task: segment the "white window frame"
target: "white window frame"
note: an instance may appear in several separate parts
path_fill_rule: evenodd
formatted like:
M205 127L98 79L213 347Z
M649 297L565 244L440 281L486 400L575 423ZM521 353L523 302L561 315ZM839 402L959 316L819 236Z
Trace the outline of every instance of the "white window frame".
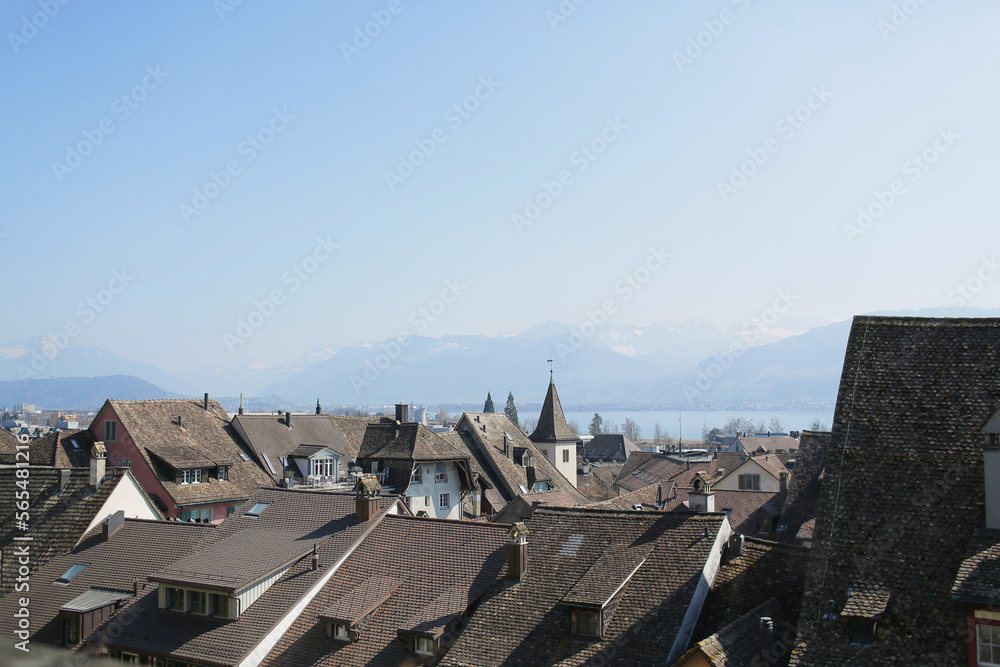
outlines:
M113 420L105 420L104 426L105 434L104 442L117 442L117 421Z
M445 509L451 507L450 498L450 493L441 493L439 496L439 508Z
M991 654L991 661L982 659L982 650L984 647L982 628L990 628L996 631L1000 631L1000 626L996 626L984 623L977 623L976 630L976 658L980 667L997 667L1000 663L1000 643L993 643L993 641L989 641L984 645L989 647Z
M217 476L220 481L227 481L228 477L228 469L224 466L218 466L217 471Z
M181 484L186 485L191 483L191 470L185 469L181 471Z
M411 483L420 484L422 483L422 478L423 474L421 465L417 464L414 468L411 474Z
M335 623L333 625L333 639L340 641L350 641L349 627L345 624Z
M123 457L119 457L119 467L127 468L131 468L131 458Z
M760 490L761 486L761 475L758 473L740 473L738 481L738 486L740 490Z
M434 640L423 637L416 637L414 640L414 652L419 655L434 655ZM427 648L421 648L422 645Z
M192 470L192 484L200 484L202 481L202 471L200 468Z
M436 463L435 466L435 483L448 483L448 477L447 464L443 463Z

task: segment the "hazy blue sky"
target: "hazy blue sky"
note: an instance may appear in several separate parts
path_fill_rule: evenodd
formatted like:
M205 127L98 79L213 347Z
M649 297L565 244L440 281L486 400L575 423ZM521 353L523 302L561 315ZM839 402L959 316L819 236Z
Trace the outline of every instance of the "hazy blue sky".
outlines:
M786 318L841 319L876 309L998 304L1000 280L991 281L997 234L999 7L995 2L616 2L587 1L563 18L557 2L261 2L73 2L8 0L0 6L2 81L0 280L12 296L0 329L0 341L72 330L74 340L174 370L260 358L286 358L318 344L384 338L404 331L429 334L515 332L547 319L578 323L611 299L620 324L705 318L732 324L758 317L784 289L796 296ZM281 301L239 345L223 337L276 289ZM877 205L876 190L889 205L881 218L848 234L860 208ZM419 145L435 147L406 178L386 180ZM449 287L458 295L433 322L419 314ZM527 226L511 220L538 197L547 207ZM645 274L651 246L672 255L664 267ZM620 282L628 273L649 280L630 295ZM747 164L745 183L730 175L755 154L762 165ZM85 300L113 297L100 313ZM340 244L329 258L316 239ZM934 164L907 162L926 150ZM952 291L973 279L966 297ZM293 271L315 269L304 282Z

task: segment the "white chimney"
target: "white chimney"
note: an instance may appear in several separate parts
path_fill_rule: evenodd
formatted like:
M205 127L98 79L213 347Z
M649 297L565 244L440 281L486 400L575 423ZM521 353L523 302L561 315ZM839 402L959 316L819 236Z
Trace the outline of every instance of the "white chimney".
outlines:
M99 488L106 474L106 449L103 442L95 442L91 451L90 466L90 485L95 489Z

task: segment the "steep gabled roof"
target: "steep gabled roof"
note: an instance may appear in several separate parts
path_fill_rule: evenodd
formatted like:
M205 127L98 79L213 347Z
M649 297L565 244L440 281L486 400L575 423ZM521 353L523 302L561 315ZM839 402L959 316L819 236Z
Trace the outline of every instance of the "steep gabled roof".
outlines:
M109 399L102 411L109 407L114 410L125 432L119 431L118 438L130 437L145 461L176 505L232 501L243 501L259 488L273 483L267 473L242 450L239 436L230 424L228 415L216 401L209 401L209 409L205 411L203 401L183 399L166 399L131 401ZM225 482L213 477L198 484L178 484L174 476L176 469L230 465Z
M543 665L616 664L666 664L720 530L726 525L724 513L695 514L540 508L531 519L527 538L528 568L519 584L497 586L481 604L466 628L440 664L445 665L509 665L514 667ZM605 606L604 639L583 642L570 637L570 615L575 604L605 599L614 592L614 600ZM608 562L608 553L622 555L613 566ZM603 561L608 567L594 571L594 566Z
M77 543L126 473L126 469L110 468L104 481L96 491L90 485L89 469L58 469L47 466L31 466L24 468L0 467L0 516L5 517L0 530L0 548L2 552L0 592L6 592L12 589L18 567L14 550L15 536L31 536L32 566L37 568L53 557L69 550ZM29 470L28 485L29 519L27 532L14 523L17 500L18 484L17 470Z
M800 437L800 446L796 456L795 468L789 486L789 490L782 516L782 523L786 526L783 536L783 541L793 541L803 525L814 519L816 515L816 505L819 499L823 473L826 465L827 451L830 445L831 436L830 432L821 432L803 431Z
M944 319L856 316L847 347L820 498L798 642L792 662L799 665L862 664L877 666L893 664L953 664L966 655L966 627L963 607L951 599L955 576L966 557L969 538L984 521L983 436L979 430L1000 403L1000 319ZM849 622L823 622L823 614L839 614L847 604L850 590L870 590L881 586L888 594L888 602L872 647L850 646Z
M584 444L580 453L584 460L591 461L614 461L625 462L632 453L640 451L638 446L629 438L621 434L600 434Z
M725 511L730 515L729 519L733 532L745 535L757 535L755 518L761 510L773 518L780 517L785 500L786 493L755 490L713 490L715 511ZM679 488L676 496L670 499L664 511L688 510L689 489Z
M504 441L507 440L509 451L520 449L528 452L530 466L535 468L535 479L549 479L556 490L562 491L581 504L589 501L558 470L537 447L509 418L505 413L465 413L456 425L456 430L461 437L466 451L470 452L508 502L523 493L519 488L523 485L529 491L526 469L518 461L504 454Z
M537 443L566 442L575 442L579 440L578 436L568 427L556 389L554 381L550 381L536 428L533 433L529 436L531 441Z
M361 667L369 665L391 667L408 664L417 664L398 635L400 631L432 637L441 636L488 589L502 583L506 570L507 527L493 524L415 518L396 515L386 517L349 557L268 655L263 664L268 667L296 667L300 665ZM357 639L345 645L326 638L324 619L352 615L356 618L373 612Z
M760 619L764 617L770 618L778 634L787 622L777 598L771 598L737 618L714 634L699 642L686 654L685 658L699 652L711 667L743 667L756 664L775 664L772 653L762 651L760 635Z
M6 429L0 428L0 464L5 464L10 465L14 464L18 445L22 443Z

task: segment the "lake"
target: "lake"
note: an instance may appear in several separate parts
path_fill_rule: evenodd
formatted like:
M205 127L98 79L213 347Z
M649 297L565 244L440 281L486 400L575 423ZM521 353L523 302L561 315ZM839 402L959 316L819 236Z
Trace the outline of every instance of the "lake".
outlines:
M784 431L807 429L814 420L818 420L828 428L832 425L833 409L827 410L781 411L732 410L728 411L685 411L681 413L684 441L695 440L700 442L703 426L719 428L732 417L741 417L754 421L763 420L766 426L772 417L777 417L781 422ZM678 438L678 411L599 411L606 428L609 422L617 423L620 431L621 425L627 417L636 422L641 430L640 437L653 438L655 425L658 424L668 437ZM565 411L566 422L575 421L579 427L581 434L587 434L594 412L573 412ZM522 411L518 410L518 414L520 421L528 418L537 420L540 412ZM502 411L502 406L498 406L498 411Z

